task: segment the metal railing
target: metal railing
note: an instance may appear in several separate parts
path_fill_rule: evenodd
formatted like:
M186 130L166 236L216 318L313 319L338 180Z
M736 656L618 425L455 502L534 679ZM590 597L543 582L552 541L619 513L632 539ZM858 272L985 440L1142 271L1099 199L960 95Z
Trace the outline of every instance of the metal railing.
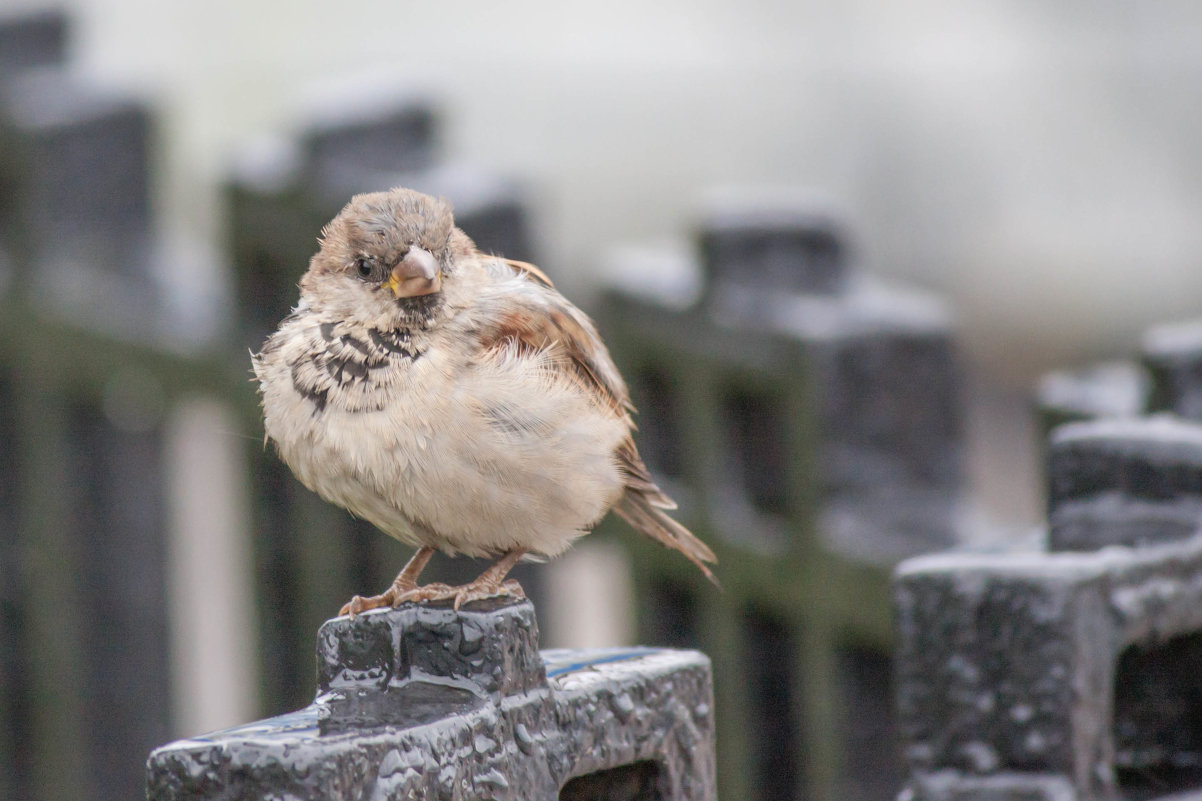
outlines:
M538 801L597 799L714 801L714 712L709 660L698 652L646 648L540 652L531 602L484 601L459 610L415 604L328 621L318 633L318 694L314 703L297 712L166 745L152 752L148 764L148 797L157 801L241 798L321 799L478 799Z
M899 566L896 582L899 639L898 696L910 778L904 798L919 801L977 800L1015 798L1063 801L1173 797L1176 792L1202 792L1202 728L1197 725L1202 650L1202 426L1170 417L1077 422L1057 428L1050 443L1048 527L1043 548L989 553L949 553L917 558Z
M765 205L736 199L719 205L701 221L692 252L625 249L614 253L602 274L613 276L597 313L598 324L632 389L641 453L661 484L681 505L680 519L715 549L723 592L716 592L692 566L654 544L624 537L633 554L641 640L699 648L713 656L720 715L718 740L720 793L726 798L867 801L893 795L903 780L892 701L892 624L889 588L890 569L901 558L946 547L957 539L961 481L960 381L949 318L938 299L879 282L857 270L844 223L825 205L787 199Z

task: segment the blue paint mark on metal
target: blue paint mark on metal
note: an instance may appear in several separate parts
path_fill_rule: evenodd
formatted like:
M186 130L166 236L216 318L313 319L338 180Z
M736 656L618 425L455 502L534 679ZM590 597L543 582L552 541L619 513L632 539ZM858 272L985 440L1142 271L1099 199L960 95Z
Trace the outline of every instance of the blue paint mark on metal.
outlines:
M547 649L541 651L548 679L601 664L616 662L639 658L662 652L666 649L647 647L631 647L627 648L609 648L582 650L568 649Z

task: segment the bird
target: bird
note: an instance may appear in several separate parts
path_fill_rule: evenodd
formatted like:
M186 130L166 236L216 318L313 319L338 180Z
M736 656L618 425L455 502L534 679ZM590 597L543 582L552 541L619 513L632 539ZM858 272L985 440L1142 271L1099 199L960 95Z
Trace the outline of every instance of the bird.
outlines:
M265 436L302 484L325 499L417 550L383 594L354 597L339 610L344 616L409 602L453 601L453 607L495 596L525 597L520 585L506 576L521 559L544 560L558 556L611 510L638 531L685 555L715 584L713 550L667 513L677 505L658 487L634 445L634 410L626 385L591 320L559 292L535 265L482 252L455 223L450 202L398 186L388 191L356 194L321 231L317 249L299 283L299 302L251 358L262 406ZM434 552L497 559L475 580L460 586L417 581Z

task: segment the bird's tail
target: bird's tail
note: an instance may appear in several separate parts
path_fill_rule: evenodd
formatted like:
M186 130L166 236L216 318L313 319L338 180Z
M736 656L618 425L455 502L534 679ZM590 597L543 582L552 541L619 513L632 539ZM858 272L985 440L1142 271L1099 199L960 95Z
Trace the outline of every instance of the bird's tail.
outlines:
M716 556L709 547L685 527L667 514L664 509L675 508L675 504L654 486L654 493L629 488L622 500L613 511L634 528L668 547L679 551L697 566L711 582L718 586L718 582L706 563L717 563Z

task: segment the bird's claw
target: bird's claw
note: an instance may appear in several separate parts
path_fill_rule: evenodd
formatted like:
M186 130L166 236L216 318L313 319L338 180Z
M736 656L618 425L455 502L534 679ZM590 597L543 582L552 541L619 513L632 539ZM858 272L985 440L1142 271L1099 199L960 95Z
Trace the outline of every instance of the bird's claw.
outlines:
M395 608L406 602L421 603L445 598L456 589L444 583L437 582L415 587L398 594L392 605Z
M343 608L343 614L355 614L366 609L378 608L387 605L397 607L406 602L420 603L449 600L453 600L453 608L457 611L466 603L487 598L507 596L517 598L526 598L524 590L516 580L510 579L501 583L475 582L460 586L453 586L442 583L432 583L413 588L403 592L391 593L391 589L382 595L372 598L362 599L357 596ZM369 605L364 605L360 608L356 607L357 600ZM380 603L373 603L379 599Z
M516 580L510 579L498 584L484 584L480 585L470 584L457 588L451 588L459 590L454 595L453 609L458 611L463 604L473 601L496 597L502 597L525 598L524 590Z
M361 613L370 610L394 605L395 591L391 587L380 595L367 597L356 595L347 603L342 606L339 613L340 616L348 616L352 618Z
M434 583L417 586L414 579L434 549L424 547L411 561L388 589L380 595L369 597L354 596L340 611L340 615L353 617L364 611L390 606L394 608L406 602L420 603L433 601L452 600L454 610L458 611L465 603L494 597L526 598L524 591L516 580L511 579L505 580L505 576L522 555L524 550L512 551L470 583L460 586L453 586L442 583Z
M409 594L424 588L394 583L384 592L379 595L367 597L356 595L340 609L339 616L348 616L352 618L362 612L374 609L388 607L395 608L408 599ZM445 585L427 585L431 586L447 586Z
M431 583L403 591L391 587L380 595L365 597L357 595L341 607L339 615L353 618L359 614L371 610L388 607L396 608L405 603L419 603L448 600L453 600L453 607L457 612L465 603L495 597L526 598L524 590L516 580L510 579L498 584L472 582L461 586L453 586L443 583Z
M508 596L516 598L525 598L524 590L516 580L511 579L501 583L475 582L460 586L452 586L440 583L423 585L398 596L394 606L406 602L416 603L449 600L453 600L453 609L458 611L462 605L474 601L493 597Z

